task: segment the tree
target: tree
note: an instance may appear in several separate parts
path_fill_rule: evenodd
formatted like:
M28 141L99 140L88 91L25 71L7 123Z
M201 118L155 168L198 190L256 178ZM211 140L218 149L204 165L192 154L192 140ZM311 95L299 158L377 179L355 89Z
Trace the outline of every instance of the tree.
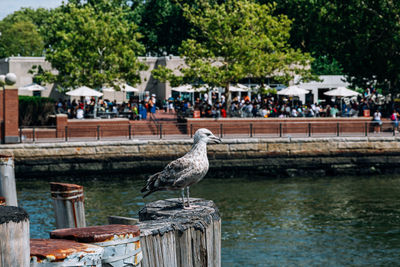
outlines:
M229 89L230 83L235 83L244 78L249 77L264 78L273 76L284 82L288 82L295 74L299 74L305 79L313 77L308 66L312 61L311 56L291 48L288 44L291 22L285 15L273 16L274 5L261 5L248 0L228 0L221 4L212 4L202 0L199 8L192 8L187 5L183 6L184 15L196 29L196 39L188 39L183 42L179 50L187 66L180 69L182 76L178 78L171 70L160 68L153 71L156 78L163 80L198 83L206 83L213 86L224 87L227 101L227 107L230 108L231 96Z
M329 0L325 1L305 0L275 0L277 4L276 12L282 12L294 21L290 42L293 47L300 48L304 51L310 52L318 58L325 57L333 62L337 61L350 82L357 86L364 87L374 83L385 88L388 93L392 91L400 92L400 56L398 49L400 42L400 2L389 0L353 0L345 1ZM270 2L273 0L258 0L262 2Z
M191 8L198 8L199 5L197 0L169 0L147 0L143 1L138 1L141 3L135 5L137 12L140 16L139 28L141 33L144 35L143 42L146 48L146 52L154 55L173 54L178 54L178 50L182 42L183 41L189 38L193 27L187 18L183 14L183 8L182 4L185 4ZM210 3L224 2L220 0L206 0Z
M325 55L326 56L316 56L311 66L313 72L317 75L343 75L343 69L340 64L337 60L333 58L329 58L329 57Z
M41 8L35 10L28 8L23 8L5 17L0 23L0 58L3 58L15 55L26 56L43 56L44 45L42 36L38 32L39 27L44 24L49 12L48 10Z
M63 88L69 88L81 85L86 85L94 88L98 88L105 84L116 85L121 79L133 85L140 81L139 71L146 69L146 65L138 60L137 56L144 53L144 47L138 40L141 36L137 30L137 25L128 21L129 9L124 5L117 5L105 0L85 4L73 3L67 3L56 9L46 24L40 29L44 37L46 52L46 58L59 73L53 78L55 82Z
M0 30L1 34L0 39L0 58L3 58L11 56L42 56L44 47L42 38L38 32L36 26L32 22L26 21L19 21L10 25L0 24Z

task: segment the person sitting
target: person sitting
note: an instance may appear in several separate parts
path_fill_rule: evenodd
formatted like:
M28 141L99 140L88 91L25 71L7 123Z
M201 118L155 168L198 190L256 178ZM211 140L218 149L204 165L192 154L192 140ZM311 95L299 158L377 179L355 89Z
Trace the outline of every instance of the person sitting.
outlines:
M84 110L80 108L77 110L76 118L79 119L83 119L84 117Z

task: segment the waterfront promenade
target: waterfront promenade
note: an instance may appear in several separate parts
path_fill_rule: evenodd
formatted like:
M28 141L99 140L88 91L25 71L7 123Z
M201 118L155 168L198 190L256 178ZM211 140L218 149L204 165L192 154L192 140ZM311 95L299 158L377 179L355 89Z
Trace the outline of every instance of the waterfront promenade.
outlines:
M68 119L63 115L58 115L54 127L21 127L19 131L20 141L24 143L47 142L65 142L111 140L117 141L130 140L183 140L192 138L195 131L200 128L208 128L216 135L223 139L246 138L295 138L310 137L316 138L339 137L386 137L399 135L391 120L383 120L379 130L375 128L376 124L369 117L347 118L231 118L214 119L210 118L188 118L181 122L177 122L176 118L163 118L155 120L139 121L134 121L126 119L112 119L84 120Z
M390 136L386 137L338 137L316 138L311 137L299 138L236 138L229 139L223 138L221 144L208 146L208 155L210 162L210 174L229 177L242 172L256 176L291 176L299 174L320 175L385 173L389 172L394 173L400 172L396 166L400 159L400 136ZM146 175L164 167L168 162L181 156L189 150L192 144L192 140L187 138L183 140L139 140L47 143L2 145L2 151L14 153L17 176L22 173L24 177L67 175L72 176L78 176L94 174L131 173L138 173L138 177Z

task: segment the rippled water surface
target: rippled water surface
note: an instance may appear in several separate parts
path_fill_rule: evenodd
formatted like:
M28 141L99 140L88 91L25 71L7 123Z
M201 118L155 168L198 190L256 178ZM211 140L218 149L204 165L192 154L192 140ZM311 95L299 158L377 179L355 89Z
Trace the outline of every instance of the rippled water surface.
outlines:
M214 200L219 208L222 216L222 266L398 266L400 262L400 176L378 176L369 178L349 177L298 178L255 180L242 178L230 179L207 178L193 188L191 196ZM133 177L101 179L88 178L84 180L74 182L85 186L85 206L88 225L106 224L108 215L130 216L137 217L137 212L147 202L162 198L177 197L177 192L156 193L143 200L139 192L143 182ZM53 230L55 222L48 181L38 179L25 181L17 179L19 204L28 211L31 217L31 237L36 238L48 237L49 231Z

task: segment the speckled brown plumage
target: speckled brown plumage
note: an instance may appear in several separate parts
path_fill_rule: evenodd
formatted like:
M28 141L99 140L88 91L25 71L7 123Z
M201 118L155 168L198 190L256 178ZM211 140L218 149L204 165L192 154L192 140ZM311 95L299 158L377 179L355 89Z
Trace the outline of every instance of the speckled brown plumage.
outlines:
M189 194L189 187L199 182L207 173L209 166L207 155L207 143L220 143L220 139L212 134L208 129L203 128L198 130L197 130L194 136L194 143L190 151L180 158L171 162L160 172L154 174L148 178L146 185L142 188L141 192L146 192L144 197L156 191L165 190L182 190L187 188Z

